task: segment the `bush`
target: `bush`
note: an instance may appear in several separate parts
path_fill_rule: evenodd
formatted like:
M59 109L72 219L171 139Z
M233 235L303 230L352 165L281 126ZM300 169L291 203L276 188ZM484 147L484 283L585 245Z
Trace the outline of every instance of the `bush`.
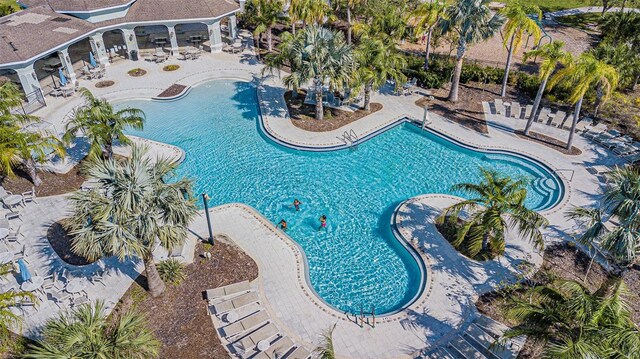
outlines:
M163 67L163 70L168 72L173 71L179 70L180 66L176 64L171 64Z
M501 84L504 76L504 70L499 68L481 66L472 62L471 64L463 64L460 80L461 83L476 82L486 83ZM514 75L510 72L510 78Z
M527 95L532 98L535 98L536 95L541 82L537 76L531 75L521 72L517 73L516 87L519 91Z
M181 262L176 259L169 259L163 261L158 264L158 272L162 280L166 283L174 285L178 285L186 278L186 274L184 272L184 266Z

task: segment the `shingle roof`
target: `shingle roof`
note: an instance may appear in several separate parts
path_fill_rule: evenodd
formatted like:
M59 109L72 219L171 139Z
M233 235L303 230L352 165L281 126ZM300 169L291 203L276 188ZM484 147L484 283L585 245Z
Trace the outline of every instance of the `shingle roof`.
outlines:
M48 5L56 11L88 11L102 9L127 4L133 0L20 0L21 3L29 7L43 5Z
M191 0L187 1L183 0L137 0L130 8L125 18L110 20L119 23L145 21L188 19L214 18L239 9L238 2L231 0Z
M0 63L7 63L23 61L74 39L95 29L95 25L83 20L57 13L45 6L38 6L4 17L0 18Z

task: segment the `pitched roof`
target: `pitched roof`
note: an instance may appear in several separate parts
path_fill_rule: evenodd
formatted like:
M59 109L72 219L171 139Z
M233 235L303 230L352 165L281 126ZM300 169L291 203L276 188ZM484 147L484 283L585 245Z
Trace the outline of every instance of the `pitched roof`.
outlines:
M191 0L187 1L183 0L137 0L130 8L125 18L110 20L119 23L124 23L142 21L174 20L183 19L192 19L215 18L233 11L239 9L239 4L233 0Z
M48 5L56 11L60 11L64 12L71 11L88 11L102 9L126 4L131 2L133 0L20 0L20 2L28 7L44 5Z

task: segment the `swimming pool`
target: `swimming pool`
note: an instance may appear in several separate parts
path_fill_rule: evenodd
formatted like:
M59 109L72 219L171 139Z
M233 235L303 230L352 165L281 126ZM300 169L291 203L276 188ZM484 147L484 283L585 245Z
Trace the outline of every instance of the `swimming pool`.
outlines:
M452 184L479 180L479 167L489 167L509 176L529 178L530 189L526 204L531 208L544 209L553 206L561 195L562 189L559 180L542 166L526 159L506 154L477 152L460 146L408 123L393 128L359 145L357 150L341 150L329 152L313 152L292 150L276 144L261 134L258 123L259 114L255 88L252 84L233 80L215 80L196 87L183 99L173 102L134 100L119 103L118 107L131 106L143 109L148 116L144 131L128 131L131 134L175 145L185 150L186 158L179 168L179 173L194 179L196 193L208 192L214 205L240 201L252 206L275 224L284 218L289 224L288 234L303 248L307 258L310 283L319 296L327 303L342 311L359 312L361 306L368 308L374 305L378 314L391 313L407 305L419 292L422 284L421 265L393 236L389 223L394 208L403 200L423 193L446 193L460 195L451 191ZM329 218L327 231L318 231L319 217L324 214ZM301 211L296 211L291 204L296 197L302 202Z

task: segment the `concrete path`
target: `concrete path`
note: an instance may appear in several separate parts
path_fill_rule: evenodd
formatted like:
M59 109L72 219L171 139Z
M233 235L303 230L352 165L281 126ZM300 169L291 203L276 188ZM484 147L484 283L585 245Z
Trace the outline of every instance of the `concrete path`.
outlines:
M569 9L552 12L544 13L545 17L550 17L552 18L589 13L602 13L604 7L598 6L592 6L588 7L585 7ZM640 12L640 9L630 8L625 8L623 12ZM613 7L609 9L606 11L610 13L620 11L620 7Z

